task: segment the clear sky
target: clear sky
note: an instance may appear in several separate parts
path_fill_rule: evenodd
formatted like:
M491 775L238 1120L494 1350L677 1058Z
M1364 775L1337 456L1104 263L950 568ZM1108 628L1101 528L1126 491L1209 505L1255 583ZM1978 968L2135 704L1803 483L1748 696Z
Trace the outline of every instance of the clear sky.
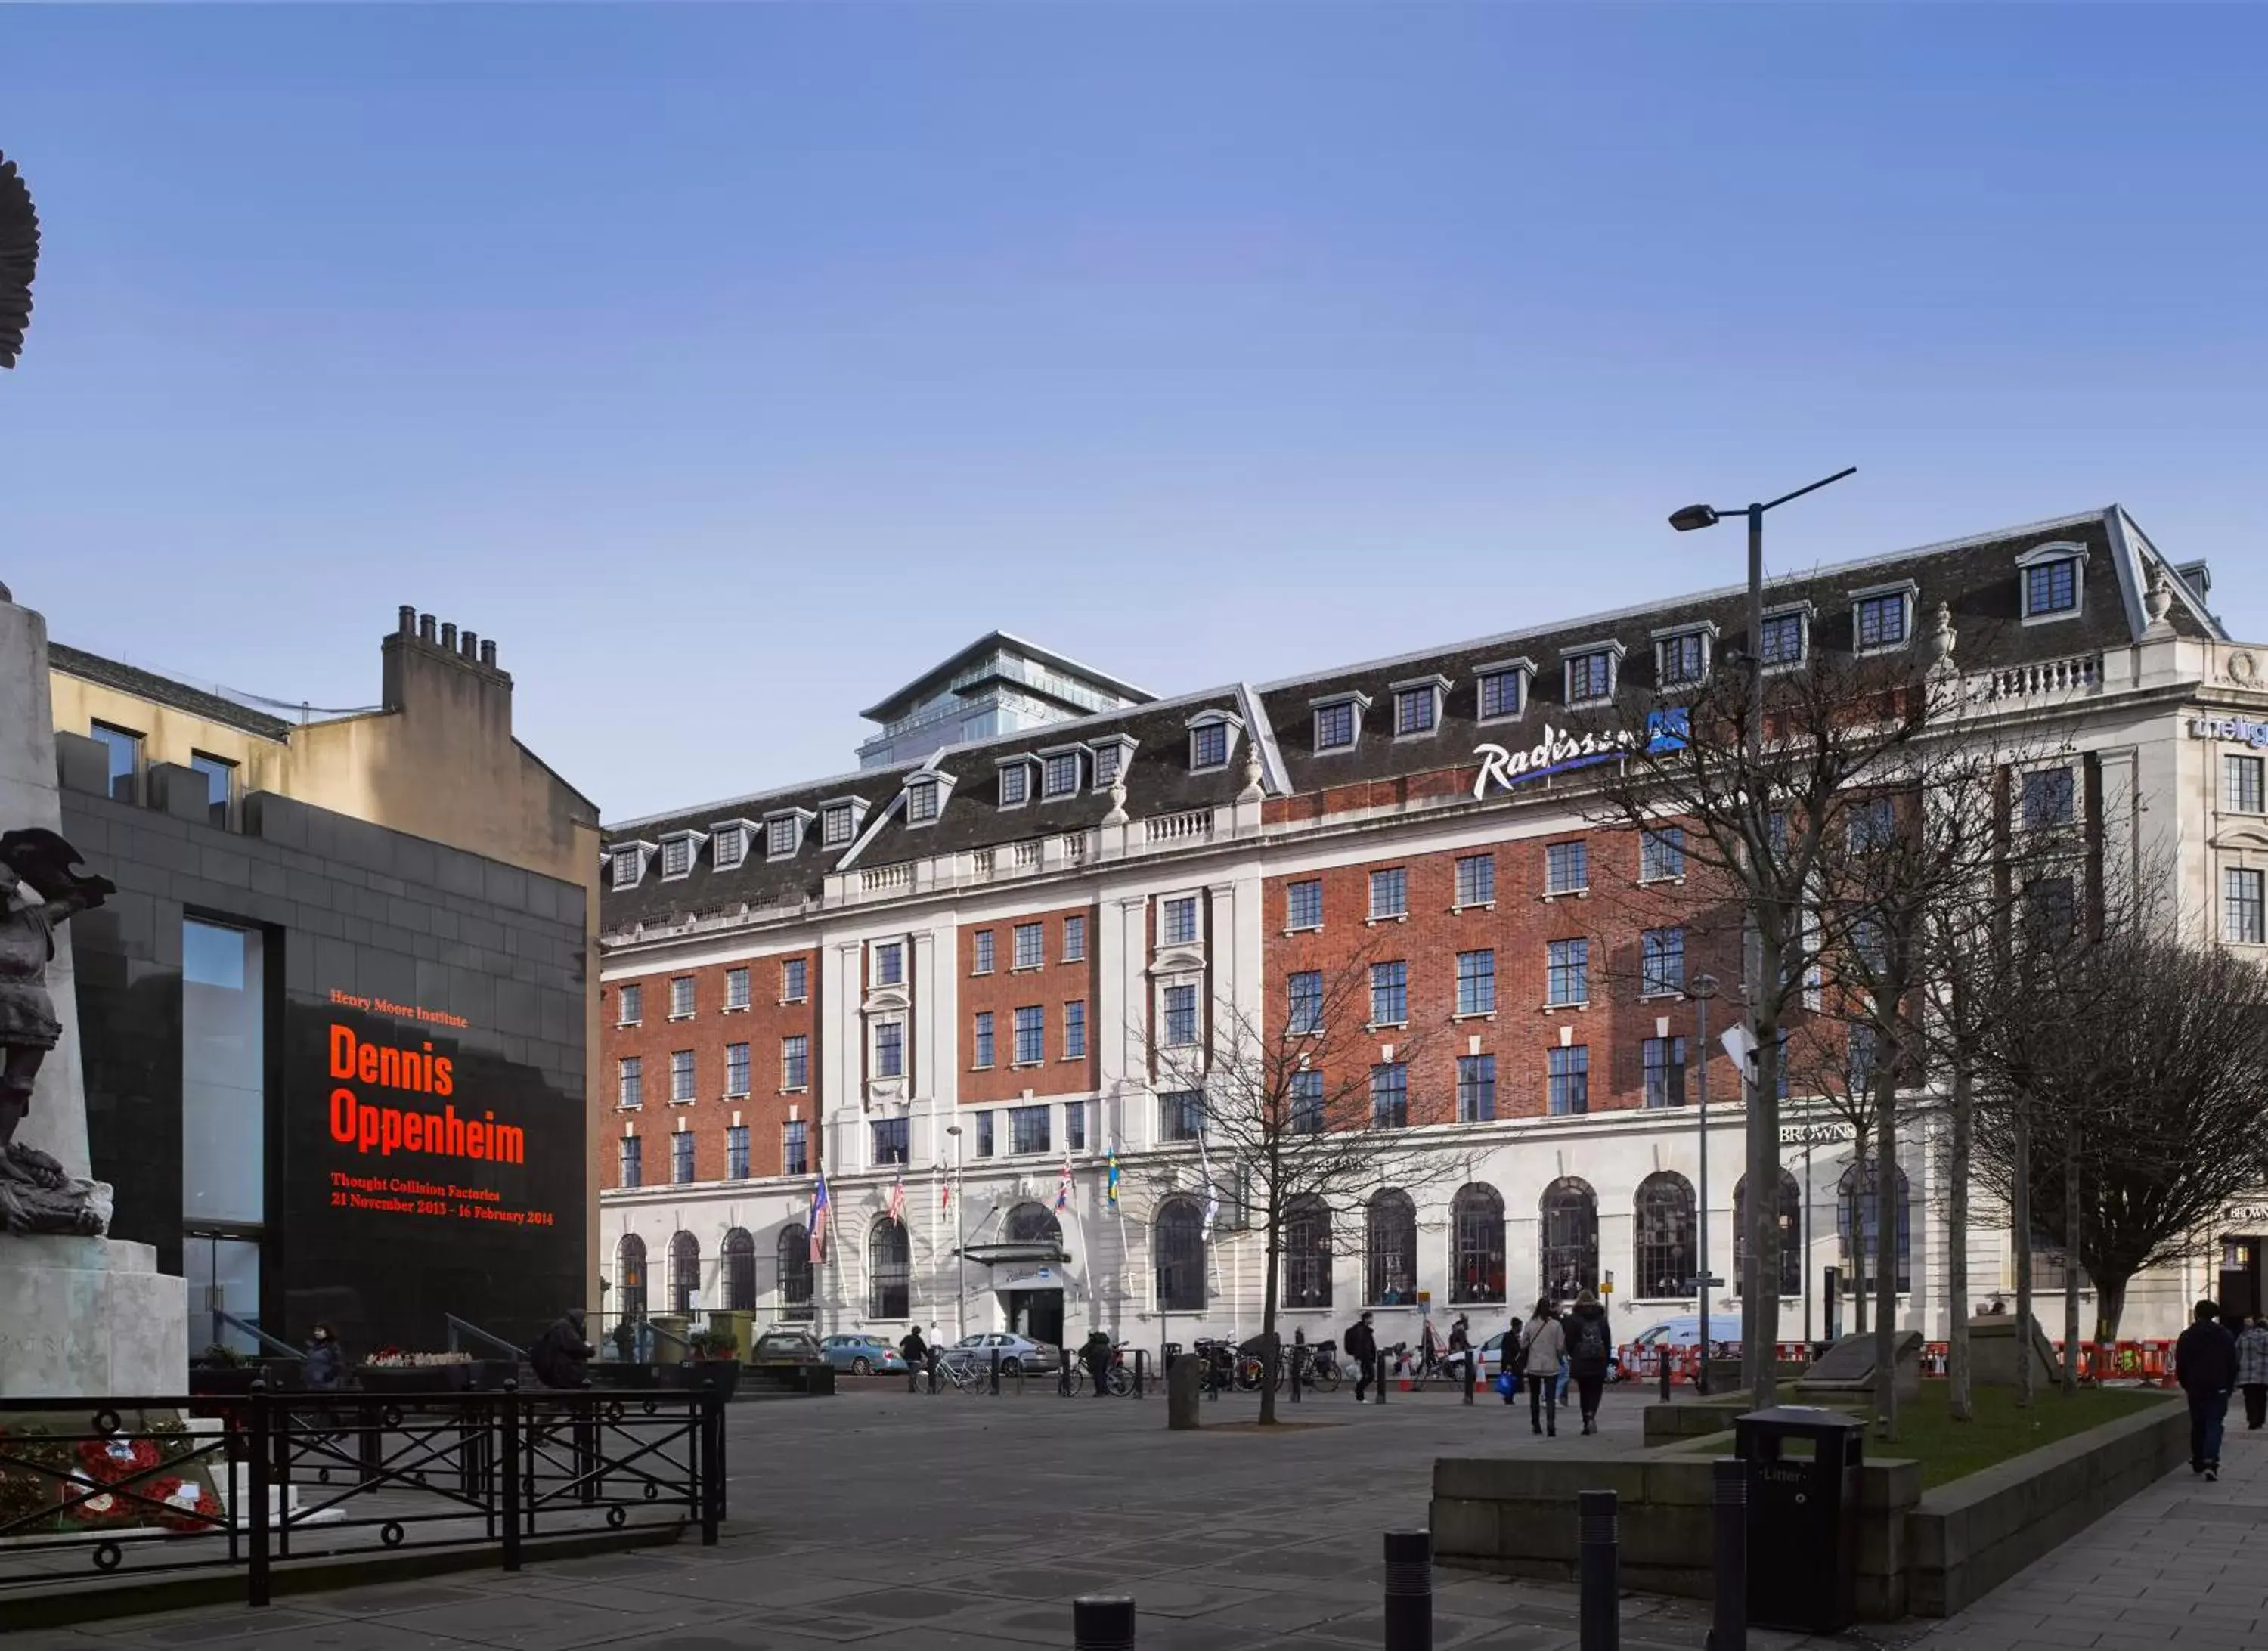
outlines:
M47 230L24 363L0 379L0 576L67 641L279 697L349 706L376 697L378 638L406 601L500 638L523 738L619 818L849 768L863 705L984 630L1005 626L1163 693L1305 671L1738 579L1737 534L1672 535L1665 512L1696 498L1734 505L1856 462L1860 475L1774 519L1775 566L1844 559L2123 501L2169 555L2213 559L2216 606L2238 632L2268 638L2268 581L2257 528L2268 327L2268 9L2014 6L1033 4L931 3L691 7L0 9L0 148L22 164Z

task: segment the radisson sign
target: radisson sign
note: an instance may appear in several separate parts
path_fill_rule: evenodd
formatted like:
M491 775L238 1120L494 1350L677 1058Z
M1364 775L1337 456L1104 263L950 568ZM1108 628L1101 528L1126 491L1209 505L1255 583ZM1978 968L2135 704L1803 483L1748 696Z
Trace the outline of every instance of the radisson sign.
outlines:
M1638 741L1632 731L1622 729L1581 733L1557 730L1546 723L1538 743L1517 751L1488 741L1475 748L1481 764L1472 792L1476 800L1486 797L1491 784L1507 790L1521 783L1621 757L1638 748ZM1649 754L1683 748L1689 737L1688 712L1682 707L1648 712L1645 748Z

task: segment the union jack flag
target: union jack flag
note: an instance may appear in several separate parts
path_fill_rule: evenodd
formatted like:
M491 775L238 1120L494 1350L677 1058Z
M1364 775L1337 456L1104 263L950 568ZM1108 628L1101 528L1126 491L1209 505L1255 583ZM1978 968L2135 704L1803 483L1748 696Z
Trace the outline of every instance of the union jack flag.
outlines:
M1071 1198L1072 1187L1072 1170L1069 1156L1066 1152L1054 1203L1054 1208L1059 1212L1067 1209Z
M903 1224L906 1198L902 1169L894 1181L886 1198L886 1211L890 1220Z

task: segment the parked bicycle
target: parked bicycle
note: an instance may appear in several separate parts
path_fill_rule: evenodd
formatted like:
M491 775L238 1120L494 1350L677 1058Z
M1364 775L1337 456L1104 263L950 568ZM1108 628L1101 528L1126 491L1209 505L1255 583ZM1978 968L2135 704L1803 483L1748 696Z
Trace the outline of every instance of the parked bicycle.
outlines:
M1108 1390L1113 1396L1130 1397L1134 1391L1133 1374L1125 1362L1123 1345L1114 1345L1106 1379ZM1064 1397L1077 1397L1087 1394L1091 1376L1084 1361L1072 1360L1057 1390Z

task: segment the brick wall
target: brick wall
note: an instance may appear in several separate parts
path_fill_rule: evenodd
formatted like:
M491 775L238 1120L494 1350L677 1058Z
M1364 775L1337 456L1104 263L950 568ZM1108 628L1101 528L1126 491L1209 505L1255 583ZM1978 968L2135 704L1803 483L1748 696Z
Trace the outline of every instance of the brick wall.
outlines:
M792 1113L807 1123L809 1168L818 1168L816 997L818 977L816 952L803 950L608 982L600 994L604 1058L600 1076L607 1127L594 1141L594 1171L605 1189L621 1185L620 1145L625 1122L633 1125L643 1144L642 1185L668 1184L673 1177L673 1136L683 1126L694 1136L694 1180L706 1183L728 1177L728 1130L737 1122L749 1130L749 1175L754 1177L781 1174L784 1129ZM642 1061L642 1105L632 1112L620 1109L620 1065L625 1057ZM806 1087L787 1089L783 1067L783 1040L798 1035L805 1039ZM672 1102L672 1056L686 1050L694 1056L693 1100ZM727 1095L731 1046L748 1045L747 1094ZM727 976L739 968L749 970L748 1006L727 1009ZM804 997L799 1001L783 1001L784 966L792 959L804 963ZM672 982L690 978L695 999L689 1017L672 1018ZM641 1019L637 1025L621 1026L623 985L642 987Z
M1093 906L1078 905L961 926L955 948L960 972L959 1096L962 1104L993 1104L1020 1099L1028 1090L1035 1097L1086 1093L1097 1087L1094 1021L1095 955L1101 941L1099 913ZM1015 1009L1034 1006L1043 1010L1043 1059L1034 1065L1015 1065ZM1036 969L1016 968L1016 929L1030 923L1041 925L1042 962ZM1086 1020L1086 1053L1078 1058L1064 1058L1066 1004L1080 1003ZM993 1059L989 1067L977 1065L976 1017L984 1013L992 1015ZM1085 925L1083 957L1065 962L1065 920L1077 919ZM983 934L991 935L991 969L977 972L978 954Z
M1343 972L1398 961L1406 966L1407 1025L1375 1027L1359 1049L1335 1036L1330 1059L1381 1062L1388 1044L1408 1065L1409 1121L1413 1124L1455 1122L1458 1057L1494 1056L1496 1117L1545 1114L1550 1050L1565 1043L1587 1050L1590 1112L1644 1105L1643 1044L1666 1016L1670 1036L1687 1039L1687 1102L1692 1101L1698 1058L1695 1005L1679 995L1643 995L1641 933L1650 928L1684 926L1686 974L1714 973L1729 999L1740 976L1738 913L1675 884L1639 885L1637 836L1626 830L1597 829L1420 855L1383 857L1359 865L1273 875L1265 880L1267 1026L1284 1026L1292 972L1319 971L1329 987ZM1589 941L1590 991L1584 1007L1547 1005L1549 942L1572 938ZM1580 840L1589 849L1587 894L1545 896L1547 845ZM1458 1016L1458 954L1493 952L1494 1011ZM1456 860L1485 852L1495 857L1494 903L1456 909ZM1399 867L1406 873L1406 917L1370 919L1370 873ZM1286 932L1289 888L1307 881L1322 884L1321 929ZM1719 1048L1709 1075L1715 1095L1736 1095L1738 1075ZM1737 1010L1721 999L1712 1017L1712 1040ZM1327 1074L1335 1091L1345 1075Z

